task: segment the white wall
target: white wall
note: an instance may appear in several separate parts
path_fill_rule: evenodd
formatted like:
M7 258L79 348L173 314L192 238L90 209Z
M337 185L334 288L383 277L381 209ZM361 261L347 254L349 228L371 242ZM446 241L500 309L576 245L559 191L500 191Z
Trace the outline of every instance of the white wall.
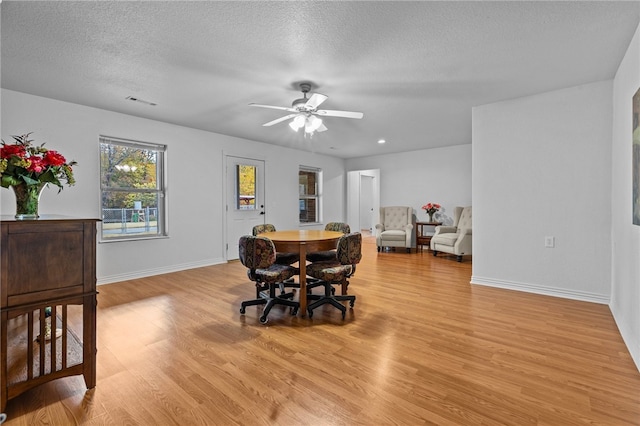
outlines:
M631 131L632 127L631 100L636 91L640 88L640 25L615 76L613 87L613 138L611 171L612 179L610 212L613 244L611 256L612 270L612 291L610 307L623 338L636 364L640 369L640 227L632 224L632 164Z
M474 226L472 283L515 289L601 303L609 303L611 263L610 255L611 239L610 225L612 90L612 81L605 81L473 108L473 188ZM555 248L545 248L545 236L555 236Z
M225 261L224 245L223 172L224 154L243 155L266 159L267 211L266 220L283 228L298 228L298 167L303 165L321 168L324 175L324 216L336 220L343 219L346 181L343 160L308 152L274 146L112 112L6 90L2 90L2 139L9 141L11 135L33 132L33 139L38 143L47 142L47 147L58 150L69 159L76 159L79 164L73 169L78 184L64 189L59 195L54 188L46 189L41 198L40 213L99 218L99 134L167 145L169 239L100 243L97 248L97 276L99 284L218 263ZM15 215L15 201L12 191L4 189L0 191L0 213Z
M428 216L420 207L429 202L440 203L443 207L441 214L441 219L448 224L453 222L453 214L455 206L464 206L471 205L471 156L472 150L470 144L393 154L363 157L345 160L347 171L379 169L380 177L380 206L400 205L413 207L418 221L428 220Z

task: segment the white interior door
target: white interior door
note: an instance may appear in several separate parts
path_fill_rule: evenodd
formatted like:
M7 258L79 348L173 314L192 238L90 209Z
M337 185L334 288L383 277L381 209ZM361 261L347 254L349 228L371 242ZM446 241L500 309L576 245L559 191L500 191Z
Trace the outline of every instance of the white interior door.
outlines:
M227 260L239 259L238 248L239 238L243 235L251 235L253 226L264 223L265 211L264 161L254 159L231 156L226 156L226 199L226 225L227 229L226 252Z
M347 173L347 221L353 231L358 230L372 228L372 232L379 219L380 195L380 169L373 169L371 170L365 170L351 171ZM361 214L361 212L366 212L366 214Z
M361 175L360 192L360 230L365 230L372 231L374 226L373 221L373 202L374 198L373 182L374 178L371 176Z

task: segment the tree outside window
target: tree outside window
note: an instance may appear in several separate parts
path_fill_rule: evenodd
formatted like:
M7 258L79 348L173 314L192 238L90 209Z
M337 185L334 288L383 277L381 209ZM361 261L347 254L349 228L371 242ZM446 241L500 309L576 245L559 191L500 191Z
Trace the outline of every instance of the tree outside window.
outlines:
M248 165L238 164L236 172L237 173L236 180L238 188L237 189L237 197L236 208L239 210L255 210L256 184L256 167L252 165Z

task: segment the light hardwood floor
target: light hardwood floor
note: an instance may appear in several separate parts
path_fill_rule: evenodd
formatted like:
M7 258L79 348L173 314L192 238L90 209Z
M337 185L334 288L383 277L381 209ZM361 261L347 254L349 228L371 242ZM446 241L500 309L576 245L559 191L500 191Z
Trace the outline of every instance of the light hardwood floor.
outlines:
M374 240L366 238L363 259L351 281L350 293L357 295L356 305L343 322L338 311L329 306L316 310L313 319L289 316L288 309L275 307L266 326L258 322L260 307L249 307L244 317L239 314L240 301L253 297L254 289L239 262L101 286L98 298L98 387L86 392L82 377L71 377L45 384L8 402L8 425L126 424L189 425L265 424L290 425L410 425L429 424L452 425L640 425L640 375L623 343L608 306L470 285L471 263L467 258L461 265L452 257L433 257L430 251L408 254L403 251L377 254Z

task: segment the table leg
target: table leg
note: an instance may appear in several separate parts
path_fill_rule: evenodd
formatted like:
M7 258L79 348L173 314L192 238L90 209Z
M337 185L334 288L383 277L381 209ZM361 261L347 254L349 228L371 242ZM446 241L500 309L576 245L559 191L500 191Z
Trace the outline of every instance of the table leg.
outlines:
M307 306L306 274L306 245L303 241L300 245L299 252L300 259L299 264L299 276L300 290L299 299L301 316L305 318Z

